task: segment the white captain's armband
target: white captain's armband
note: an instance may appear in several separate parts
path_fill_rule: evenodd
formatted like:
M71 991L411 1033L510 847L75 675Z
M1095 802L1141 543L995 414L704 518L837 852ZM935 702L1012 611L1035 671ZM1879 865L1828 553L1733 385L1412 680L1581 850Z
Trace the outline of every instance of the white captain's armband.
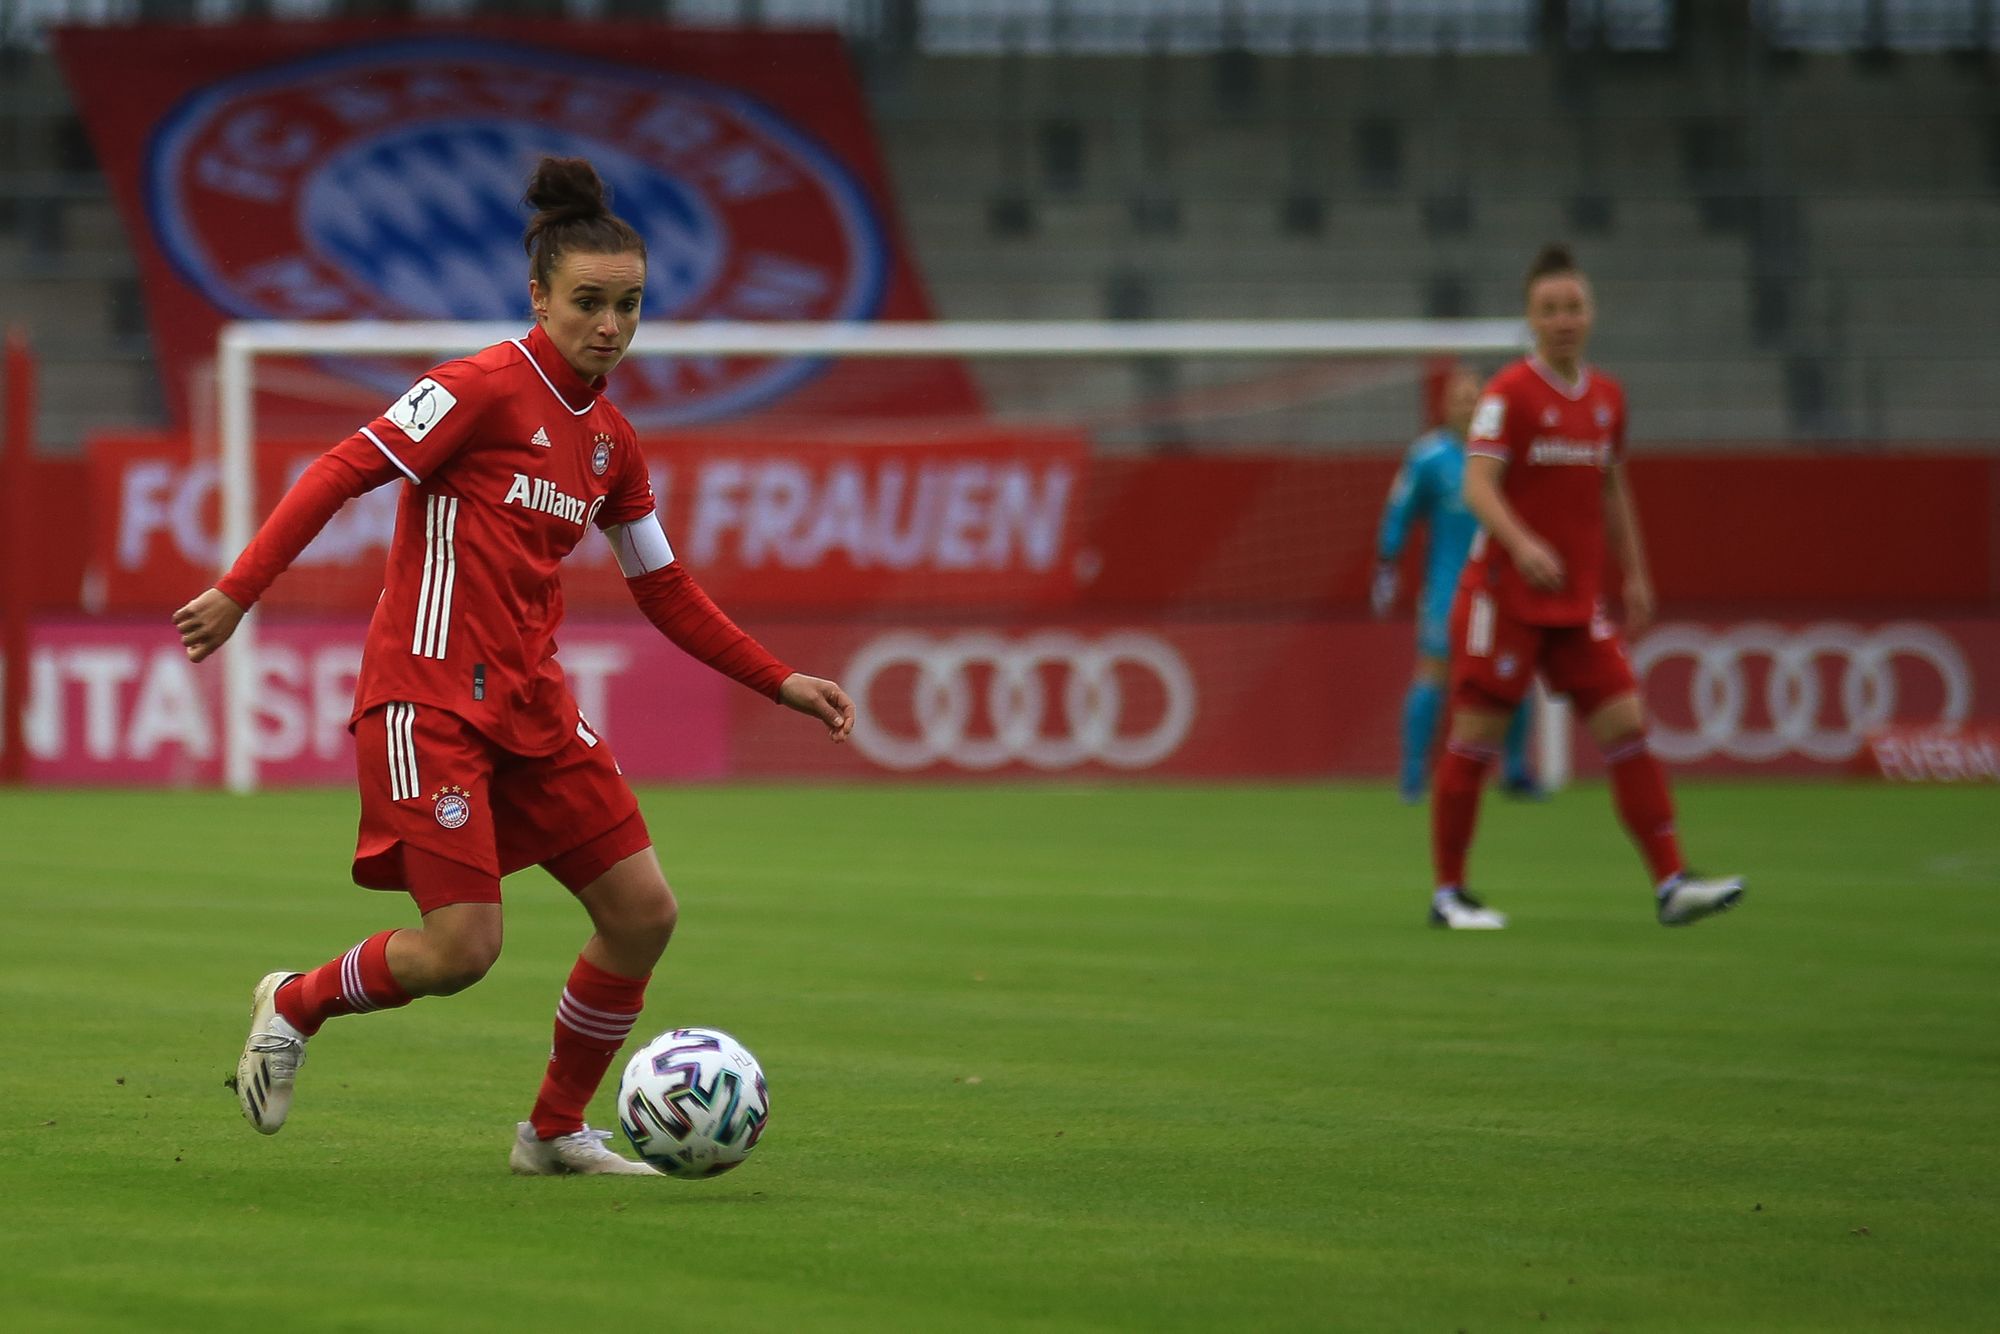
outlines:
M426 377L415 384L384 413L387 420L398 427L413 443L422 441L457 404L456 396L434 379Z
M1506 402L1499 394L1486 394L1480 398L1471 422L1469 434L1469 440L1498 440L1504 425Z
M627 524L612 524L604 529L624 576L630 579L664 568L676 559L656 513L650 513Z

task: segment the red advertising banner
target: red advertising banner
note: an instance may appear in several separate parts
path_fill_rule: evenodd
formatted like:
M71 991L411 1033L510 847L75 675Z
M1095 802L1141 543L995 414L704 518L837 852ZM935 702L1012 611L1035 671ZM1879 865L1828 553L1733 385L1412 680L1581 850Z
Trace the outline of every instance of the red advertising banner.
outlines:
M1652 725L1650 747L1667 763L1695 773L1805 775L1850 770L1869 748L1870 738L1902 729L1956 729L1969 724L2000 722L2000 620L1908 620L1884 621L1673 623L1660 626L1631 645L1631 660L1641 678Z
M1769 451L1726 455L1642 455L1631 463L1631 476L1656 582L1664 597L1690 602L1848 604L1881 607L1991 604L2000 602L2000 453L1854 456Z
M1386 778L1396 767L1400 706L1413 655L1407 626L1347 619L1207 621L1082 618L885 624L784 620L753 626L776 652L806 669L841 679L861 712L851 745L828 747L809 724L683 657L636 616L577 619L563 633L561 657L580 705L634 779L970 780L1003 777L1234 779ZM1879 735L1987 737L2000 717L2000 619L1942 621L1667 624L1632 646L1654 721L1653 748L1678 771L1718 775L1833 775L1851 771ZM218 666L190 667L165 623L68 619L38 623L30 663L29 778L37 783L186 784L217 781L223 746ZM346 727L364 622L351 620L275 622L265 627L256 732L265 782L348 784L353 768ZM1597 770L1588 742L1578 740L1577 769ZM1917 758L1935 769L1941 752L1927 741ZM1982 750L1958 755L1960 765L1985 763ZM1918 761L1896 751L1899 777Z
M753 442L710 435L657 436L644 442L671 541L726 609L780 613L1049 610L1106 615L1349 615L1364 606L1381 505L1395 467L1391 460L1364 458L1091 458L1080 435L972 429L922 437L759 438ZM2000 460L1970 455L1882 458L1649 458L1633 464L1650 554L1666 609L1755 605L1876 613L1886 608L1946 614L2000 603ZM221 569L215 465L193 459L185 436L132 435L93 441L88 496L94 607L151 614L178 605ZM274 592L274 606L330 612L367 609L375 598L396 508L393 486L349 505ZM573 609L623 609L627 600L601 541L580 545L565 576ZM265 446L260 507L266 509L321 445Z
M168 402L186 422L192 373L212 356L223 319L527 319L522 190L542 154L590 157L611 188L614 206L649 243L648 315L680 321L929 319L930 309L908 256L865 105L839 37L831 32L691 31L658 25L506 22L446 24L367 22L69 28L55 34L58 56L139 256ZM616 401L641 430L754 417L777 409L813 416L966 415L979 406L968 376L948 360L866 366L816 359L635 358L618 376ZM401 392L421 367L374 360L281 361L258 408L266 428L345 432Z
M66 617L40 621L33 632L26 734L31 783L206 786L220 782L224 741L220 661L190 665L170 624ZM742 689L673 649L636 614L622 622L574 624L563 637L561 659L578 706L615 741L626 771L636 778L663 780L719 779L730 773L728 691ZM257 736L261 778L271 784L345 784L353 782L353 748L347 729L366 621L348 616L339 620L275 623L261 628ZM765 702L764 709L776 722L779 710Z
M2000 724L1981 727L1892 728L1868 738L1866 749L1855 767L1858 773L1903 783L2000 783Z
M1053 607L1075 600L1078 501L1088 464L1083 440L1060 432L1029 435L973 430L910 443L891 440L840 444L687 437L651 441L646 453L664 524L677 551L726 609ZM133 437L98 440L92 447L92 564L107 610L169 611L210 583L233 555L220 550L218 476L214 463L192 461L180 438ZM272 591L272 611L365 612L377 598L402 487L388 485L345 506ZM565 597L572 610L629 608L628 596L606 543L589 537L565 565ZM262 495L275 498L311 462L318 449L272 445L261 452Z
M826 608L957 608L1061 606L1075 600L1078 500L1088 468L1087 443L1073 433L977 431L927 434L921 442L682 438L664 441L648 455L667 530L678 554L722 603L795 612Z
M1411 663L1408 628L1355 621L1136 622L1094 619L1074 622L863 627L823 623L773 626L764 637L788 661L828 664L855 698L860 720L848 754L791 746L774 734L738 731L735 772L742 777L829 778L856 774L933 780L1006 777L1297 779L1390 772L1394 764L1399 708ZM740 721L746 702L731 703Z
M1413 661L1408 626L1340 619L1287 622L1095 622L1082 625L893 629L784 625L769 637L793 661L836 664L868 723L854 748L882 772L935 778L1062 773L1217 778L1387 777L1396 767L1401 703ZM1653 723L1653 750L1679 770L1714 775L1823 775L1845 771L1880 730L2000 720L2000 619L1946 621L1664 624L1630 648ZM835 776L844 761L767 746L768 735L738 746L738 773L760 776ZM1580 728L1573 737L1576 770L1589 776L1602 767Z

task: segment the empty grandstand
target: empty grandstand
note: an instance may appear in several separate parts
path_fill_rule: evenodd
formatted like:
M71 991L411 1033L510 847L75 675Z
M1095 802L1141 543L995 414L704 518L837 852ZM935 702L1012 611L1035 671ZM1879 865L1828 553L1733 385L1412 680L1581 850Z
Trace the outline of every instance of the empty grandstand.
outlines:
M34 322L45 368L42 438L73 448L91 426L163 420L133 248L45 39L51 25L129 19L331 18L405 13L440 19L546 14L699 24L838 25L848 32L920 271L942 319L1493 316L1514 313L1520 256L1551 236L1573 239L1599 276L1609 318L1599 344L1645 405L1637 430L1645 442L1928 441L1985 437L2000 390L1983 370L2000 347L1989 312L2000 293L2000 109L1989 3L1801 5L1286 2L1153 5L1094 0L1024 6L956 0L469 3L22 0L0 28L0 258L12 318ZM1409 408L1404 384L1348 392L1296 445L1381 444L1400 437Z

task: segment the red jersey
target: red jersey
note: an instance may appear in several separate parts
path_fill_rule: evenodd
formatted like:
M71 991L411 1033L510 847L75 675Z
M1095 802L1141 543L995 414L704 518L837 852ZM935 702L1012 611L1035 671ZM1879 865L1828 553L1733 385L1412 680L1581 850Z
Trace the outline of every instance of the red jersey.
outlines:
M631 426L602 394L603 380L585 382L537 326L529 334L435 368L361 432L407 480L386 565L383 592L370 622L353 716L390 701L430 704L459 715L510 752L550 754L562 746L578 723L555 654L554 632L564 613L558 566L592 526L628 523L655 509L649 478Z
M630 425L602 396L604 380L583 381L538 327L528 335L433 369L376 420L326 452L300 476L215 588L247 611L347 500L401 477L406 481L385 572L385 587L369 627L352 721L391 701L428 704L459 716L496 744L521 756L554 755L581 726L555 657L554 631L563 614L558 565L591 526L657 525L649 478ZM618 553L633 600L674 645L729 677L779 702L792 671L722 614L676 560L662 532L642 533Z
M1565 569L1565 586L1552 592L1533 588L1521 577L1508 553L1482 529L1475 541L1464 577L1467 586L1489 591L1504 612L1523 623L1542 625L1587 625L1600 612L1609 568L1604 497L1608 471L1624 455L1626 422L1624 393L1616 381L1586 366L1575 385L1566 384L1535 357L1508 366L1489 382L1476 410L1468 437L1467 453L1501 459L1507 466L1500 481L1501 494L1528 529L1557 552Z

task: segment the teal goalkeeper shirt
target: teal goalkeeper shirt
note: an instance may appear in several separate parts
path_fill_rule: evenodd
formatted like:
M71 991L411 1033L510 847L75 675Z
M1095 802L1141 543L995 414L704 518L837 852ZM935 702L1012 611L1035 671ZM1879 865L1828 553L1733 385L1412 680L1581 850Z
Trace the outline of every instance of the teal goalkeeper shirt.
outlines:
M1377 558L1388 563L1400 558L1413 524L1423 523L1428 529L1423 585L1417 605L1431 616L1446 615L1479 524L1466 506L1462 494L1465 455L1463 438L1447 428L1438 428L1412 442L1390 491L1379 532Z

